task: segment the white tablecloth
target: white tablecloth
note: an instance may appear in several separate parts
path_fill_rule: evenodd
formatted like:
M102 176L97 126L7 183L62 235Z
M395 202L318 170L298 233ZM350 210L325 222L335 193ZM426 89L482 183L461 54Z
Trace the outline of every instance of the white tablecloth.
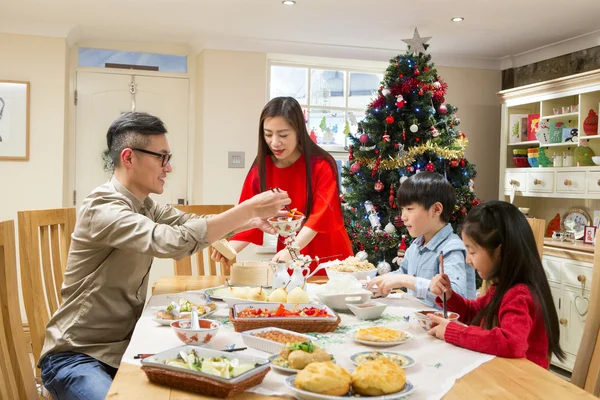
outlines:
M410 399L439 399L452 388L456 380L494 357L454 346L430 336L419 326L413 315L414 310L427 309L425 305L410 295L402 294L376 300L388 304L381 318L374 321L360 320L351 313L341 313L342 322L334 333L324 334L315 334L322 348L334 355L336 363L347 369L356 367L349 361L352 354L362 351L388 350L405 354L416 360L416 365L405 370L408 379L415 387ZM151 297L142 316L136 326L130 343L123 357L122 362L140 365L140 361L133 358L136 354L147 353L157 353L183 345L169 326L160 326L152 320L153 312L151 307L169 304L176 297L185 297L185 293L178 295L159 295ZM355 342L346 334L349 330L374 325L384 325L410 332L414 337L406 343L392 347L380 348L369 347ZM207 347L218 349L225 349L227 345L245 346L239 333L236 333L228 319L228 309L225 303L217 302L219 309L210 318L219 320L224 325ZM273 370L267 374L261 385L254 387L251 391L269 395L290 394L284 383L286 376ZM249 348L243 352L268 359L269 354L255 349ZM314 288L309 288L309 293L314 292Z

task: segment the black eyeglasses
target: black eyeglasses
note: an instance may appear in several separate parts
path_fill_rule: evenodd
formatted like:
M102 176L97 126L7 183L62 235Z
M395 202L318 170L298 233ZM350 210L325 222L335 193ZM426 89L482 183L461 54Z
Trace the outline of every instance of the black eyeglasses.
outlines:
M161 165L164 167L169 163L172 157L172 153L159 153L143 149L137 148L132 148L132 150L137 151L158 157L160 157L162 161Z

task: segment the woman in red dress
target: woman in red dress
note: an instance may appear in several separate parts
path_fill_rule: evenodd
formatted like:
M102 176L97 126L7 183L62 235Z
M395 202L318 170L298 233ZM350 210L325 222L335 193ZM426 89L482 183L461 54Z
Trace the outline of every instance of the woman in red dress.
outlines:
M303 254L313 257L342 260L353 255L351 244L344 226L339 195L337 167L333 157L311 140L308 134L302 109L298 102L292 97L277 97L268 102L261 113L259 127L258 154L245 180L240 197L240 202L268 189L277 187L287 192L292 201L290 208L295 208L305 214L306 218L303 226L295 239ZM256 228L236 234L229 243L238 253L250 243L263 245L263 232ZM277 243L277 254L273 257L273 261L287 261L291 258L283 243L284 238L279 237ZM212 258L218 261L224 260L215 250ZM311 269L316 266L313 262Z

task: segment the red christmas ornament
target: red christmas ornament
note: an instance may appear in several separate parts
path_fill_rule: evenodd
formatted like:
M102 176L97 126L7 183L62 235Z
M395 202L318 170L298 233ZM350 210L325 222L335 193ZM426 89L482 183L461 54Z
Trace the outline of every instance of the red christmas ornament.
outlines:
M392 184L390 187L388 202L389 201L390 208L394 209L398 207L397 206L395 202L394 190L394 186Z
M396 98L396 106L399 108L403 108L405 104L405 101L402 95L398 95Z
M450 167L454 167L452 168L458 167L458 160L454 159L450 161Z
M474 207L477 206L481 204L481 200L476 198L476 200L475 198L472 202L472 206Z
M400 73L399 78L403 78L403 74L401 74Z
M366 144L369 140L369 136L368 135L363 133L360 137L359 139L362 144Z
M393 124L394 122L394 117L390 115L391 116L387 116L385 120L387 124Z
M399 148L399 144L397 143L395 143L394 146L395 149L398 149Z
M390 140L390 136L387 131L385 131L383 136L383 140L384 142L388 142L389 144Z
M429 162L430 163L427 163L425 167L426 171L433 172L435 169L435 167L433 163Z
M466 162L464 158L461 158L460 162L459 162L461 167L464 168L466 164Z
M374 189L378 192L379 192L383 191L384 187L384 185L379 179L374 185Z
M396 216L393 223L395 227L399 228L405 225L404 224L404 223L401 216Z
M419 76L420 75L420 71L417 69L419 68L415 69L414 74L415 76Z
M345 203L345 196L346 195L342 194L340 196L340 201L341 203Z
M353 146L350 146L349 149L349 161L350 161L354 160L353 151Z
M459 136L461 139L465 139L466 137L466 135L461 131L459 134Z
M378 251L379 249L378 245L377 247L376 245L374 248L375 251Z
M372 171L372 177L373 179L378 169L381 162L381 156L379 156Z
M414 167L411 165L407 165L409 166L406 166L407 171L412 173L413 171L414 173Z
M406 141L406 133L404 129L403 129L402 133L402 137L404 142Z
M351 171L354 173L358 173L360 170L361 166L360 162L355 162L351 167Z
M417 137L415 140L417 141L415 142L419 142L420 140L421 139Z
M426 66L424 69L425 72L429 71L429 68Z
M375 154L379 154L379 149L376 149L375 152Z
M447 112L447 106L443 104L439 106L439 110L440 114L446 114Z
M422 89L421 88L418 92L419 95L422 96L423 96L424 93Z

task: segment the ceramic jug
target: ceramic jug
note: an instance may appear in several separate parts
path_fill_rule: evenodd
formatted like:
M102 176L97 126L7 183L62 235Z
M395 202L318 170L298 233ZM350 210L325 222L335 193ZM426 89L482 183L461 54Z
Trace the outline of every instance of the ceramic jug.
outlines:
M283 287L290 281L290 276L288 272L288 267L286 262L270 262L269 265L274 271L274 275L272 281L272 288L275 289Z

